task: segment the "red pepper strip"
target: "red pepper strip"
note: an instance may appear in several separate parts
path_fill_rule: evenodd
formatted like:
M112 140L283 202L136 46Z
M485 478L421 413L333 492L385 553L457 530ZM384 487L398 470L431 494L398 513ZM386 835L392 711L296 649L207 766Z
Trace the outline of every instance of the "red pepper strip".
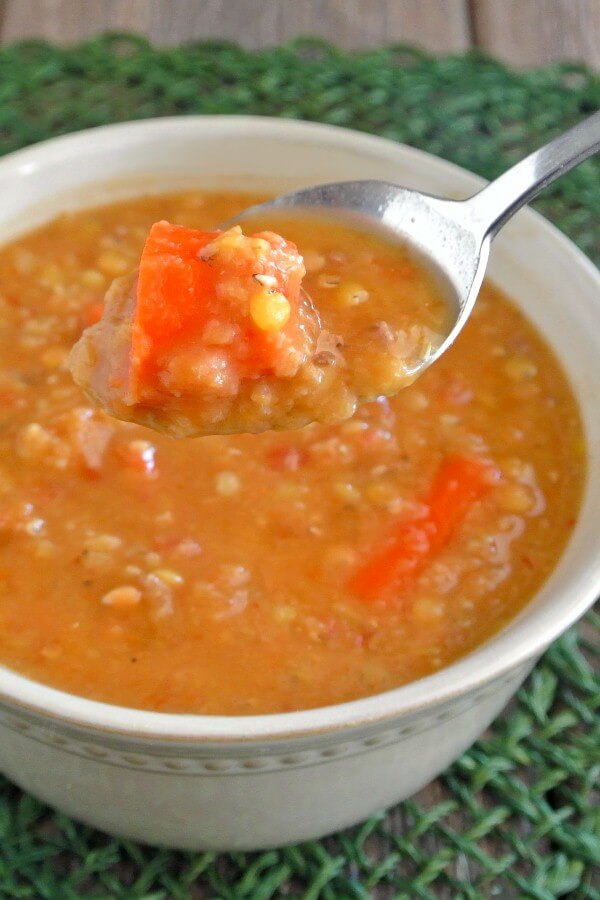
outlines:
M499 476L498 471L489 463L470 458L454 456L443 461L425 503L428 511L423 518L402 523L398 525L381 551L377 553L356 572L350 582L350 587L353 592L367 600L377 599L383 592L392 587L398 592L404 591L416 578L430 560L446 546L475 502L485 495Z

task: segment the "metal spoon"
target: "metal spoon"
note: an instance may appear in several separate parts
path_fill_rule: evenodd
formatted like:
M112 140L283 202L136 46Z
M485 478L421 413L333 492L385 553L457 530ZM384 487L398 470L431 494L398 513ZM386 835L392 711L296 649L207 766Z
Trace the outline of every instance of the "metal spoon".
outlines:
M274 200L249 208L226 225L259 216L262 221L270 215L303 210L348 218L367 227L384 228L410 247L442 276L456 312L456 319L446 339L423 362L422 369L435 361L455 340L469 317L483 280L492 240L510 218L545 187L600 149L600 110L528 156L470 198L460 201L443 199L377 180L351 181L325 184L278 197Z

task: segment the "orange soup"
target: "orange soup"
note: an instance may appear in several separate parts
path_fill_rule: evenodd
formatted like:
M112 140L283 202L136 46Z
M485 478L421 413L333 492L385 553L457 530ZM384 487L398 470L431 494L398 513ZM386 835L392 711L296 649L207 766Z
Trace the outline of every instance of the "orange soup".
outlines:
M512 303L488 284L456 345L411 386L390 399L363 404L349 421L284 432L214 436L176 441L136 424L118 421L93 406L65 369L70 348L96 316L110 281L135 269L150 225L159 219L207 230L259 199L253 195L188 193L139 199L64 216L0 250L0 662L35 679L90 698L144 709L229 715L283 712L341 702L383 691L433 672L479 644L513 618L553 570L576 519L586 469L582 428L572 392L552 352ZM343 277L356 263L357 243L299 225L293 236L316 281L324 273ZM380 266L375 274L380 296L410 293L412 286L392 268Z

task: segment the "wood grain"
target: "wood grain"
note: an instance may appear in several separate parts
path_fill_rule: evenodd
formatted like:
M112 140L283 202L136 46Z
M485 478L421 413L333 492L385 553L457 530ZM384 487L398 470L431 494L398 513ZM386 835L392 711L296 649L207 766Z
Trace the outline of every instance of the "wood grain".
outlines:
M600 69L600 0L473 0L471 8L474 43L482 49L516 67L531 67L559 60L584 62L596 69Z
M138 31L159 44L173 44L192 39L219 38L238 41L250 48L273 44L301 35L315 35L347 47L364 47L400 42L416 43L433 52L459 51L470 46L468 0L6 0L1 32L2 42L35 37L65 43L87 37L106 29Z
M74 42L106 30L130 30L144 35L157 44L175 44L188 40L219 38L237 41L251 49L271 45L302 35L317 36L351 49L401 42L415 43L434 53L455 52L476 46L514 66L527 67L565 59L583 62L600 70L600 0L0 0L0 41L7 42L24 38L46 39L60 43Z

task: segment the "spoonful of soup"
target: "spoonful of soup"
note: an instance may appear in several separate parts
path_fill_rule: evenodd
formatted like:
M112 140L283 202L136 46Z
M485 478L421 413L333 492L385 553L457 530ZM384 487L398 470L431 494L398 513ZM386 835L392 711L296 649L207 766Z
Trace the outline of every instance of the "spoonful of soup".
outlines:
M492 239L516 211L552 181L600 149L600 111L526 158L471 198L462 201L446 200L378 181L341 182L309 188L245 210L230 227L204 233L165 222L155 223L149 232L137 272L114 282L107 294L101 321L86 330L71 352L70 365L74 379L107 411L122 419L139 422L175 437L299 428L312 422L332 422L351 417L360 401L393 394L410 383L454 341L467 320L481 286Z
M450 309L430 276L398 241L342 222L304 213L287 217L273 215L268 223L287 237L253 224L244 235L239 225L221 231L201 232L163 221L155 223L148 234L137 271L114 282L107 293L101 321L85 331L71 353L70 366L75 379L111 415L144 424L175 437L299 428L311 422L335 422L351 417L360 401L395 392L412 380L450 328Z

